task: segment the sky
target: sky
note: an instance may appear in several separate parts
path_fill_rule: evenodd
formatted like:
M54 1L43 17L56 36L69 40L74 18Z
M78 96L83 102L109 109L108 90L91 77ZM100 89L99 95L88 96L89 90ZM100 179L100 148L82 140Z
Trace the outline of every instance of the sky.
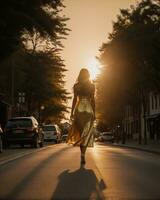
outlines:
M107 42L108 35L112 30L112 22L115 20L120 8L128 8L133 5L138 1L136 0L64 0L64 4L66 7L63 12L66 16L71 19L67 22L68 28L72 29L67 38L64 42L65 47L62 55L65 61L66 67L69 70L66 74L66 88L70 93L74 84L77 78L79 72L81 68L86 67L90 67L87 65L91 65L91 61L99 54L99 49L103 43Z

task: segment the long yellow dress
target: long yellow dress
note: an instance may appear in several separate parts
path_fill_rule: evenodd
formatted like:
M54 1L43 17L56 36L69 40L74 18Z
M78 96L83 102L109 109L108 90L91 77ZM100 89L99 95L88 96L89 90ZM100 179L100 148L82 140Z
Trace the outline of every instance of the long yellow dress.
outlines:
M70 144L87 147L93 147L94 139L94 138L92 130L94 122L94 113L93 109L91 105L91 95L84 95L78 94L78 98L74 111L74 119L71 126L67 140L67 143ZM93 84L91 93L95 92L94 91L94 86Z

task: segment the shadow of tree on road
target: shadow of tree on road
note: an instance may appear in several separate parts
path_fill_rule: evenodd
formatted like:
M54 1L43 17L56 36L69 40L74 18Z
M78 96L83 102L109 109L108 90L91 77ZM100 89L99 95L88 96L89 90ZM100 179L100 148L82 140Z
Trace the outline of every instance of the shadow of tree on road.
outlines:
M67 199L72 200L100 200L105 199L103 194L103 190L107 187L102 179L99 181L96 176L93 170L89 169L86 169L82 167L77 170L72 172L71 172L68 170L63 171L58 177L58 184L52 197L52 199L57 200Z

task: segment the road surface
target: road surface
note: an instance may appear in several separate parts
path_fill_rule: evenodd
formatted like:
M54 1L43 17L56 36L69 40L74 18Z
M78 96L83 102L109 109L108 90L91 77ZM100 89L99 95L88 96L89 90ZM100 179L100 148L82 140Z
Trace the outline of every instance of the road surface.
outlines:
M58 200L83 200L112 199L160 199L160 156L153 154L141 151L123 148L115 147L108 145L98 144L93 148L88 149L87 156L87 163L85 167L86 168L80 167L80 157L79 148L66 145L67 144L58 144L54 145L50 145L38 150L26 148L27 149L12 149L8 150L2 155L0 155L0 199L13 200L11 199L32 200L47 200L51 199Z

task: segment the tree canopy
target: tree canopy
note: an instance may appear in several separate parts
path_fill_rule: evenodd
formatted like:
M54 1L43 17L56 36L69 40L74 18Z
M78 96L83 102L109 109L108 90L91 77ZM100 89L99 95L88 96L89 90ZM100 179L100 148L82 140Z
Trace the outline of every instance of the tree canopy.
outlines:
M121 113L123 106L138 99L138 91L151 90L160 90L160 60L159 56L160 44L160 4L159 0L143 0L135 5L137 6L131 6L130 9L121 9L120 13L117 17L117 21L113 22L113 31L109 34L108 42L103 44L100 51L100 62L104 65L102 74L99 80L98 87L98 99L100 99L98 105L102 113L101 118L110 123L117 123L121 118Z
M1 48L0 53L0 66L1 70L0 79L0 93L2 93L10 103L14 104L15 110L18 102L18 93L21 92L25 93L27 110L28 114L33 114L36 112L40 112L40 108L43 104L45 108L43 112L44 117L47 119L51 118L55 120L58 120L64 117L64 112L67 112L66 102L68 98L68 94L64 86L64 74L66 70L63 59L61 57L61 52L63 49L63 45L62 40L65 39L68 34L69 29L67 28L66 21L69 19L62 15L61 11L64 7L63 0L34 0L30 1L26 0L9 0L1 2L0 13L0 26L1 24L0 37Z
M7 1L2 1L0 9L0 24L1 28L0 33L0 41L1 45L0 58L2 59L7 56L18 48L21 43L21 35L24 30L28 30L31 33L33 33L35 29L44 37L50 37L55 44L60 44L59 38L67 34L66 31L68 30L65 23L67 19L59 16L60 9L64 7L64 6L61 0L34 0L30 1L26 0L9 0Z

